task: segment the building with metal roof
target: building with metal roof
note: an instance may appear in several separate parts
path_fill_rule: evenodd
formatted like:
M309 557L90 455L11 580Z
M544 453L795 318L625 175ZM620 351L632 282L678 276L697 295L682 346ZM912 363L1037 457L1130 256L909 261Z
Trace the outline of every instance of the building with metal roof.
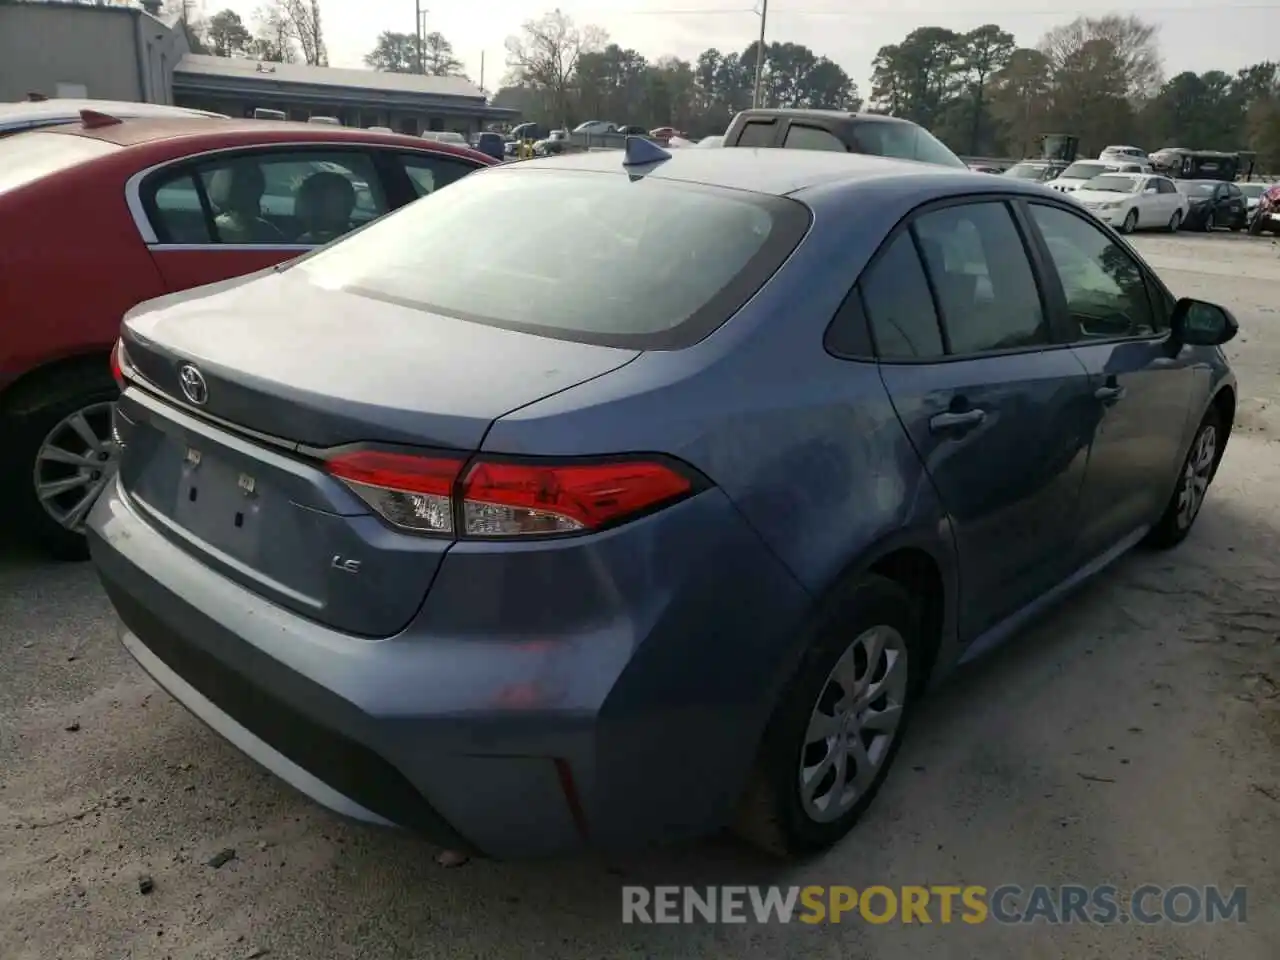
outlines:
M403 133L451 130L468 135L493 122L509 122L519 117L518 111L489 106L484 92L467 78L430 76L286 63L269 63L246 59L187 54L176 65L172 82L175 104L237 116L251 116L256 107L283 111L289 119L306 120L315 115L336 117L346 126L384 126Z
M345 126L379 126L414 135L429 131L476 132L495 122L511 122L519 117L518 111L488 105L486 94L467 78L392 73L192 54L182 24L175 18L169 23L157 16L159 0L148 0L152 12L131 1L81 3L46 0L39 3L0 3L0 102L34 97L103 99L179 105L237 117L252 117L256 108L280 111L291 121L334 116Z

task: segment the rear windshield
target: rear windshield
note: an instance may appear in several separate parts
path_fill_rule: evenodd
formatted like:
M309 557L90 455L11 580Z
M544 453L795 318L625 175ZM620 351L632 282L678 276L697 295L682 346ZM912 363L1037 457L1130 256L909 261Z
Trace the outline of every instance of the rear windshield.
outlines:
M318 286L382 299L467 320L559 338L636 349L676 349L699 341L730 317L778 269L803 236L810 222L807 207L784 198L608 173L498 168L462 179L296 264Z
M1081 179L1089 179L1115 169L1113 165L1097 163L1073 163L1060 174L1060 178Z
M0 194L25 186L37 180L89 160L106 155L118 150L119 146L88 137L44 132L27 132L0 140Z
M1110 192L1129 193L1136 191L1141 182L1136 177L1119 175L1101 175L1090 180L1086 186L1090 190Z

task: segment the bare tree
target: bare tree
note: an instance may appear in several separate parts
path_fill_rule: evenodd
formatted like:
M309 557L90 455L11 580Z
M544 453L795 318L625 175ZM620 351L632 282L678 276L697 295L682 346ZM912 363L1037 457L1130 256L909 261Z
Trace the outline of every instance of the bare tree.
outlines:
M1108 43L1122 66L1121 72L1125 88L1123 95L1131 101L1142 101L1154 95L1163 82L1162 67L1158 41L1158 26L1134 16L1109 15L1099 18L1080 17L1070 23L1051 29L1042 38L1039 48L1046 55L1055 74L1079 61L1081 52L1090 42L1103 41Z
M281 0L268 0L256 10L253 18L254 28L254 36L251 54L261 61L291 63L295 61L296 57L292 27L289 18Z
M323 38L319 0L282 0L281 6L292 37L301 48L304 60L308 65L328 66L327 52Z
M520 34L506 39L507 63L512 83L546 90L555 116L563 123L567 118L573 77L582 53L601 51L608 38L601 28L589 25L579 30L570 17L557 9L538 19L524 22Z

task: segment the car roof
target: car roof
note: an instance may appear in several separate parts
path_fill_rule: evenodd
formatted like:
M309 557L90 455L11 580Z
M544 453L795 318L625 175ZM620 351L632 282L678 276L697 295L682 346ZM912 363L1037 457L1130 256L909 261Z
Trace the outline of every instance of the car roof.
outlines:
M813 108L750 108L740 112L740 116L747 118L770 117L782 117L855 120L862 122L918 126L908 119L881 114Z
M0 130L11 128L74 121L78 119L82 111L89 110L126 118L147 117L176 117L210 119L226 119L225 115L206 111L161 104L85 99L50 99L52 100L0 103Z
M695 183L785 197L812 187L840 182L881 180L893 178L916 182L931 179L938 183L965 182L990 182L992 178L961 167L955 168L878 156L827 151L737 147L715 150L673 150L668 159L650 168L644 175L657 179ZM603 150L528 160L506 166L497 170L569 170L607 173L637 173L623 167L623 150Z
M438 151L471 157L484 156L465 146L401 134L385 133L331 125L242 119L223 120L211 124L206 118L154 118L122 119L119 123L97 126L76 122L44 128L39 132L87 137L123 147L135 147L181 141L192 151L288 142L380 144Z

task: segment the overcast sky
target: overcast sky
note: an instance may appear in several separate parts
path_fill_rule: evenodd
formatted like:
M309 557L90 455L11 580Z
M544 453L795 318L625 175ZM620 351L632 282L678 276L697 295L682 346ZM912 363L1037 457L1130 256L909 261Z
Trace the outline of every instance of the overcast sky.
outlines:
M766 40L800 42L839 63L855 81L863 98L870 93L871 62L879 47L896 42L917 26L941 25L961 32L991 21L1014 33L1019 45L1033 45L1045 30L1078 14L1097 15L1116 9L1094 0L1079 0L1083 5L1044 0L875 0L771 0ZM1166 76L1189 70L1223 69L1231 73L1240 66L1280 56L1280 0L1132 0L1124 9L1159 24ZM671 54L690 60L707 47L740 51L758 36L759 20L749 0L563 0L558 5L580 25L592 24L605 28L611 41L638 50L651 59ZM521 23L557 6L555 0L466 0L445 5L444 0L423 0L427 31L439 31L451 42L473 80L480 81L483 50L485 87L495 90L505 73L504 38L519 32ZM414 32L414 0L321 0L323 28L332 66L358 67L382 30ZM203 0L205 16L229 6L249 22L260 0Z

